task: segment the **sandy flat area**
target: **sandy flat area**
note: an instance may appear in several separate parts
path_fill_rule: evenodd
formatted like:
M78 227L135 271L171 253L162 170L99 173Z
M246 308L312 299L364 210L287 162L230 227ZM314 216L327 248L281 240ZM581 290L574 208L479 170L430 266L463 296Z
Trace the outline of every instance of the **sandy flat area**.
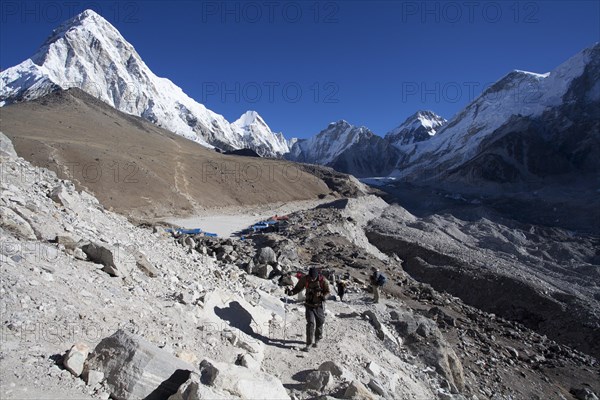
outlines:
M172 224L185 228L200 228L206 232L216 233L220 237L229 237L234 233L244 229L255 223L272 217L276 215L284 215L302 210L311 209L321 204L332 201L333 198L328 197L324 199L288 202L282 202L265 205L245 207L226 207L206 210L194 216L182 218L173 217L163 219L163 221Z

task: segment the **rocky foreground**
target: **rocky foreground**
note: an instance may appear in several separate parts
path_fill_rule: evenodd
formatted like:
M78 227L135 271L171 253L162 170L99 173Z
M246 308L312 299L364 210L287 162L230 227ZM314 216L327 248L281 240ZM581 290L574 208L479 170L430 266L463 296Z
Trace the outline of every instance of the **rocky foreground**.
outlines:
M2 136L0 194L2 347L0 351L0 395L2 399L156 399L187 400L205 398L285 399L330 398L361 399L594 399L600 391L598 360L519 324L465 304L458 298L412 279L403 271L400 251L387 256L371 244L364 230L389 208L386 203L375 197L341 200L311 210L291 214L288 231L248 237L244 240L182 236L174 238L159 227L134 226L124 217L108 211L92 196L47 170L33 167L15 153L7 139ZM326 335L320 347L307 353L299 352L304 336L303 305L283 296L283 285L295 282L292 274L313 263L349 277L352 289L343 303L333 298L327 303ZM366 285L369 267L378 265L389 277L383 303L372 305Z

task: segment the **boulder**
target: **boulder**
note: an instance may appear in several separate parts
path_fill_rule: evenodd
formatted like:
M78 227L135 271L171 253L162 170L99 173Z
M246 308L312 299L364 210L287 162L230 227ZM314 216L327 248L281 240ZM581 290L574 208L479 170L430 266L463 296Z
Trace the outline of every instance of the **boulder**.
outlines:
M238 359L236 361L236 365L240 365L249 369L254 370L260 370L261 366L261 362L255 358L256 357L251 354L246 353L248 354L242 354L238 355Z
M368 387L375 393L385 398L386 397L386 392L383 386L380 382L373 378L371 378L368 384Z
M196 243L193 238L188 236L189 237L185 237L184 241L184 245L187 246L190 251L195 249L196 245Z
M319 371L323 371L330 372L333 376L338 378L342 376L344 372L344 369L338 364L332 361L326 361L320 365L318 369Z
M75 250L78 246L77 242L73 237L66 235L57 235L55 238L55 242L60 245L64 246L65 249L71 251L75 251Z
M0 206L0 227L16 235L17 237L30 240L35 240L36 238L34 231L28 221L27 221L11 209L7 207Z
M282 400L289 399L288 393L279 379L262 371L252 370L241 366L204 360L205 365L209 365L217 371L211 371L210 376L216 376L212 382L211 387L218 391L230 393L230 399L231 395L246 399Z
M187 381L194 367L150 343L141 337L119 330L113 335L102 340L95 348L88 361L88 369L102 372L106 379L106 384L112 397L117 400L129 400L145 398L165 398L177 392L180 385Z
M175 394L171 395L167 400L194 400L209 399L219 400L240 399L236 396L233 398L231 394L226 394L218 391L211 387L202 384L200 376L196 373L192 373L187 381L180 386Z
M588 388L571 388L570 392L576 399L581 400L598 400L598 398L595 393L594 393Z
M260 249L259 250L255 257L255 263L260 264L266 264L273 265L277 262L277 258L275 253L273 249L270 247L264 247Z
M78 200L70 191L64 184L60 184L53 189L48 196L55 202L59 204L68 209L74 210L78 208L79 202Z
M305 379L305 390L313 390L321 392L330 387L333 383L333 376L329 371L325 371L317 370L318 371L313 371L308 374Z
M146 275L150 277L155 277L158 275L158 271L155 266L150 263L145 254L138 250L133 253L133 256L135 259L137 267Z
M360 382L355 380L348 387L344 393L343 399L362 400L375 400L375 398L367 388Z
M464 388L464 374L462 364L460 360L450 345L446 342L434 321L425 317L406 312L407 313L399 313L399 320L393 322L398 333L405 339L405 343L428 365L434 367L437 372L449 382L453 393L461 392Z
M16 159L18 156L10 139L1 132L0 133L0 157L4 159Z
M135 264L135 260L132 255L121 246L118 245L112 246L104 244L93 243L89 243L81 247L81 248L91 261L105 266L101 269L113 276L127 276L131 273L132 269Z
M261 264L257 266L256 266L253 271L253 275L264 279L268 279L271 274L273 270L273 269L270 265L266 264Z
M371 375L376 376L380 375L382 372L382 370L380 366L376 363L372 361L367 365L367 370Z
M100 371L94 370L84 369L83 375L82 376L84 379L87 385L91 387L94 387L99 384L104 380L104 373Z
M86 344L82 343L77 343L72 346L63 359L63 363L66 369L70 371L74 376L80 376L84 369L84 365L90 350Z
M212 386L216 380L219 374L219 370L208 360L203 360L200 364L200 382L205 385Z

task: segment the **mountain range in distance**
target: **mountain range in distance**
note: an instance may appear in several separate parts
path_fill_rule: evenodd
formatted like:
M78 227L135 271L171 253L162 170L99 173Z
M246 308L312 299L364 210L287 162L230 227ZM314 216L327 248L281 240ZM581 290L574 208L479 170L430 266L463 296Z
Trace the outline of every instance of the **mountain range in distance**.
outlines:
M20 64L1 72L0 105L4 106L41 97L56 90L77 87L120 111L143 118L154 124L207 147L230 151L249 149L264 157L275 157L306 163L325 165L360 178L389 177L417 184L458 188L467 192L469 188L497 190L498 185L525 185L553 180L570 180L570 176L583 177L600 172L600 154L598 118L600 114L600 88L599 84L600 44L594 43L548 73L540 74L515 70L498 80L448 121L431 111L418 111L382 137L365 127L357 127L343 120L332 123L310 139L286 139L282 133L275 133L257 112L249 110L233 123L192 99L168 79L155 76L131 44L106 19L88 9L57 27L34 55Z

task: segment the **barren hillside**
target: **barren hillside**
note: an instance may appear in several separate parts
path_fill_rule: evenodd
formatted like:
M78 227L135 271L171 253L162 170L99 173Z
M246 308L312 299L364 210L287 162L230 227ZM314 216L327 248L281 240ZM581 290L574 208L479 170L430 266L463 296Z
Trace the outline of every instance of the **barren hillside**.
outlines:
M223 155L162 129L140 118L122 113L77 89L57 92L33 101L0 108L0 128L13 142L18 153L36 166L46 167L58 173L60 177L70 179L80 188L87 188L107 207L136 218L193 214L193 210L232 205L249 205L309 199L328 194L330 190L324 181L286 161Z

